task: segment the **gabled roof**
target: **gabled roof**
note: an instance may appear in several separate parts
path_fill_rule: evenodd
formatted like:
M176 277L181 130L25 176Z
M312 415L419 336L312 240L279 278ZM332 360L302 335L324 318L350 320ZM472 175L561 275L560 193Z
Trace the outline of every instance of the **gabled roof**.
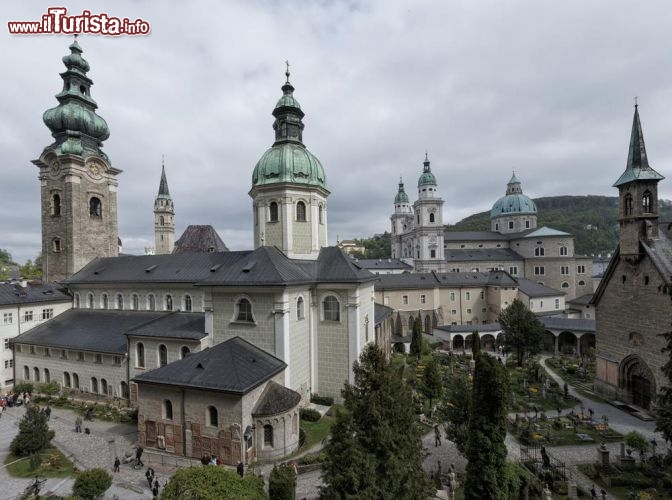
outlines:
M240 251L236 252L193 253L113 257L95 259L74 275L63 282L68 284L105 283L195 283L208 278L211 274L211 269L230 266L250 253L249 251Z
M132 329L136 328L165 316L171 313L143 311L119 311L71 309L15 338L14 343L44 346L65 349L125 355L127 344L125 333Z
M570 234L562 231L547 227L548 226L544 226L536 229L523 236L526 238L540 237L549 236L571 236Z
M569 304L582 306L583 305L589 305L591 300L593 296L593 294L585 294L581 296L568 301L566 302Z
M266 386L252 412L252 416L259 417L275 415L289 411L296 407L302 398L300 394L271 380Z
M189 225L180 237L175 243L173 251L174 254L186 253L209 252L225 252L229 250L216 231L211 225Z
M284 370L287 365L283 361L256 347L239 337L235 337L213 347L191 354L180 360L137 376L132 380L136 382L211 390L234 394L243 395Z
M173 312L166 314L164 313L161 317L126 331L125 335L129 336L146 337L154 337L178 339L200 340L206 336L205 327L205 313Z
M323 247L320 251L317 261L317 269L316 282L365 282L375 280L376 276L371 273L355 262L344 252L339 247Z
M540 284L524 278L519 278L517 279L519 291L531 298L554 296L556 297L566 295L566 293Z
M380 304L374 302L374 324L377 325L381 323L386 319L393 315L394 309L390 307Z
M54 302L69 302L72 300L65 290L57 285L51 284L32 284L28 283L26 287L22 287L19 283L0 283L0 306L9 305Z
M466 262L470 261L474 262L483 261L523 261L524 259L520 254L508 248L480 248L478 249L448 249L444 250L445 258L446 262Z
M386 259L356 259L354 262L362 268L374 271L378 269L390 269L396 270L400 269L405 270L412 270L413 266L400 259L393 259L390 258Z

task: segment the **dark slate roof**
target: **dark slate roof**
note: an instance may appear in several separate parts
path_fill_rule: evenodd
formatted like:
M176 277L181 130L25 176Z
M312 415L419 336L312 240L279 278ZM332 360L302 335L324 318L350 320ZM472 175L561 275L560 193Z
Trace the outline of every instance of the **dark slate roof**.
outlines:
M589 305L590 302L592 298L593 294L585 294L583 295L575 298L566 302L569 304L578 305Z
M540 284L527 279L522 278L518 278L518 289L523 293L529 297L542 297L553 296L566 295L566 293Z
M212 269L229 266L246 256L250 251L232 252L194 253L96 258L77 273L64 282L69 284L106 283L194 283L209 278Z
M377 275L374 275L352 260L344 251L337 247L323 247L320 252L317 262L317 273L316 278L318 282L363 282L375 280Z
M295 408L299 403L301 399L300 394L271 380L264 389L257 403L252 411L252 415L256 417L269 416L275 415L289 411Z
M539 321L548 329L572 331L595 332L596 321L591 319L576 319L557 316L550 316L546 317L538 317Z
M476 261L524 261L523 257L515 251L508 248L484 248L482 249L447 249L444 251L445 255L445 260L449 262Z
M469 325L444 325L435 327L435 331L436 330L453 333L470 333L474 331L491 333L492 332L497 332L501 331L501 326L497 321L492 323Z
M212 347L192 354L180 360L136 376L133 380L140 383L148 383L211 390L242 395L247 393L286 368L286 363L253 345L239 337L235 337Z
M157 337L178 339L199 340L206 336L205 329L205 313L173 312L137 327L131 329L126 332L126 336Z
M632 182L640 180L649 181L658 181L665 178L654 170L649 164L637 105L635 105L635 110L632 128L627 162L625 171L613 185L615 187Z
M30 304L34 303L55 302L70 302L72 299L63 288L53 284L30 284L29 282L25 288L18 283L14 284L10 283L0 283L0 305Z
M379 275L376 285L376 289L417 289L438 287L445 286L483 286L487 285L508 286L516 287L517 283L509 274L503 271L491 271L485 272L435 273L437 272L425 273L393 274Z
M444 231L444 241L448 242L451 241L507 241L510 239L509 235L491 231L459 231L461 232ZM521 233L513 233L520 237Z
M223 241L219 236L214 228L210 225L189 225L175 243L173 251L174 254L187 253L212 252L226 252L228 249Z
M159 196L163 195L165 197L170 197L170 195L166 176L165 171L165 166L162 165L162 172L161 176L159 189L158 194Z
M355 262L361 267L373 271L378 269L393 270L406 270L410 271L414 267L399 259L356 259Z
M111 311L71 309L15 338L15 343L35 345L75 350L110 353L122 355L126 353L127 341L124 334L128 331L166 315L166 312L134 311Z
M386 319L392 316L394 311L393 308L380 304L374 302L374 315L375 317L374 324L377 325L381 323Z

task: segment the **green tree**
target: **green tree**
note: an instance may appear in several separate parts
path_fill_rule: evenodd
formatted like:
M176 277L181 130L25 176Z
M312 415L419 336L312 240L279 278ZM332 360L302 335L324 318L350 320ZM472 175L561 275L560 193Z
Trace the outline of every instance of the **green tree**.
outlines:
M418 500L430 498L434 491L433 486L422 469L424 452L421 440L422 430L415 414L410 387L399 378L386 359L384 354L376 345L368 345L353 366L354 384L347 384L343 390L344 409L337 413L331 439L326 448L326 460L323 466L323 477L324 485L321 489L321 499L368 499L391 498Z
M11 268L15 266L11 254L6 250L0 248L0 280L7 280L10 276L10 272Z
M276 500L294 500L295 498L296 473L294 467L283 464L273 468L269 477L269 498Z
M480 337L478 331L472 331L471 338L472 352L475 357L480 351L481 349Z
M252 475L246 475L242 478L234 471L222 467L207 466L180 469L169 479L160 496L161 500L186 500L190 499L209 500L263 500L267 498L262 480Z
M49 430L46 415L40 412L39 408L35 405L29 405L19 425L19 431L12 441L10 447L11 453L16 456L27 456L40 451L48 447L52 438L54 437L54 431Z
M106 470L99 468L95 468L81 472L77 477L73 486L73 495L81 498L85 500L94 500L101 497L112 484L112 477Z
M445 421L444 427L448 437L455 445L457 449L462 455L466 454L468 439L468 435L469 420L471 412L471 399L472 385L467 375L463 373L459 373L452 376L449 384L446 389L447 393L444 403L442 406L443 417Z
M426 366L423 376L422 393L430 400L428 401L431 409L433 401L441 397L443 390L443 383L440 369L436 360L432 359Z
M650 443L643 434L634 430L629 432L625 435L623 441L628 448L641 452L640 453L648 451L650 447Z
M541 351L543 339L544 327L534 314L518 299L515 299L512 303L499 314L499 322L504 334L504 344L507 349L516 353L518 366L522 366L523 360L525 355L532 355Z
M420 356L422 352L423 348L422 327L422 322L420 316L415 318L413 325L412 338L410 348L410 354L414 356Z
M19 267L19 271L22 278L27 279L40 279L42 276L42 257L40 253L34 262L29 259L24 265Z
M489 499L496 500L506 498L506 490L508 486L506 462L507 449L504 443L506 435L506 403L509 393L508 374L502 364L492 357L484 353L479 353L476 358L473 386L472 409L469 425L469 439L467 449L467 475L465 485L465 499Z
M672 331L662 334L667 343L666 347L661 351L669 356L666 362L662 367L662 371L668 382L667 386L662 387L657 397L656 420L656 431L660 432L668 444L672 444Z

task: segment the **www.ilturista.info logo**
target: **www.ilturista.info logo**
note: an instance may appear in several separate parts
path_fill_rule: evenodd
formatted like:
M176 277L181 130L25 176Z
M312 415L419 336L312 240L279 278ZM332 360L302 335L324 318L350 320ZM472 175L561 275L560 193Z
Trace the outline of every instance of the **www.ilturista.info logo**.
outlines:
M98 34L110 36L131 35L147 35L150 31L150 23L140 18L133 20L110 16L104 13L98 14L92 14L86 9L79 15L68 16L66 7L50 7L40 21L15 21L7 23L10 34L26 35L43 34Z

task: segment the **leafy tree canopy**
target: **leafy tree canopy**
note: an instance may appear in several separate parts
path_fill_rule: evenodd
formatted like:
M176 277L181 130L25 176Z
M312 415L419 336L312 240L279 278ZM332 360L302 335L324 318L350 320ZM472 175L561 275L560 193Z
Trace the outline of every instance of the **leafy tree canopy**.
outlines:
M515 299L512 303L499 314L499 322L504 334L504 345L508 350L516 353L518 366L522 366L523 359L525 355L532 355L541 351L544 331L544 327L534 314L519 299Z
M171 478L164 488L160 496L161 500L182 500L186 499L213 500L262 500L267 499L262 480L252 475L246 475L242 478L234 471L222 467L210 466L179 469Z
M40 412L39 408L35 405L29 405L19 425L19 432L11 442L10 449L13 455L18 456L27 456L40 451L48 447L51 440L54 436L54 432L48 429L47 416Z
M93 500L99 498L112 485L112 477L105 469L95 468L81 472L77 477L73 486L73 495L86 500Z

